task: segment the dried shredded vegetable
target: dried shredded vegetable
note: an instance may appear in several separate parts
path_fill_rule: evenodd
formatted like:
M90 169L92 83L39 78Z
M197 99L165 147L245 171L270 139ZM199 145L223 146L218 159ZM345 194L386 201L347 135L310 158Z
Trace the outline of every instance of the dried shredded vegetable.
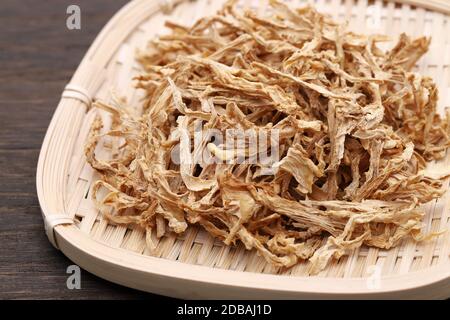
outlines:
M114 223L143 228L147 233L148 248L154 249L152 231L160 238L167 232L183 233L191 224L199 225L229 246L240 240L248 250L254 249L275 267L290 267L302 260L310 260L309 272L316 275L329 261L363 245L389 249L406 237L422 240L427 237L421 233L421 222L425 212L419 206L442 195L442 180L425 176L426 161L443 158L450 144L450 116L443 120L436 111L438 91L432 80L410 71L428 48L431 39L423 38L412 40L404 34L392 50L384 53L377 44L389 39L379 35L366 36L350 32L309 6L293 10L279 1L271 1L271 15L260 16L253 12L237 10L235 1L230 1L214 16L202 18L189 28L173 23L166 24L172 32L151 42L147 50L138 56L145 71L138 79L138 87L147 92L143 114L138 114L118 99L111 105L97 102L96 107L107 111L113 118L111 129L104 133L101 117L95 120L86 148L87 161L102 177L94 184L93 195L105 218ZM194 140L194 126L200 122L203 127L224 132L228 129L279 130L279 161L270 165L275 174L266 174L260 163L221 162L200 165L187 161L189 155L181 151L178 165L172 155L181 140L182 132L188 132L188 139ZM207 136L200 144L200 153L207 151L220 160L232 160L241 155L251 155L250 142L230 154L223 146L212 143ZM95 148L104 135L122 141L119 151L108 160L96 159Z

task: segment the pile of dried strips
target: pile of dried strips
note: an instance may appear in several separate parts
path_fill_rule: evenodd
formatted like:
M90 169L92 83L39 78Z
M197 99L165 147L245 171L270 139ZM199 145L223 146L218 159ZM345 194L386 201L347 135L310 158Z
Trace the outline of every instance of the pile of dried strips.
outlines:
M87 160L103 177L94 186L93 195L106 218L114 223L143 228L147 233L148 247L153 248L152 231L160 237L166 232L183 233L190 224L199 225L229 246L241 240L247 249L255 249L274 266L291 267L301 260L310 260L310 273L314 274L323 269L331 258L338 258L350 250L364 245L389 249L408 236L420 241L426 237L420 231L424 212L418 206L442 195L442 181L425 176L424 171L427 161L442 158L450 144L450 117L443 121L436 112L438 93L432 79L410 72L431 42L426 38L412 40L404 34L392 51L383 52L376 44L389 39L379 35L368 36L352 33L310 7L293 10L278 1L271 1L271 17L262 17L251 11L236 10L236 1L230 1L214 16L202 18L189 28L173 23L167 23L172 33L151 42L148 50L138 57L146 72L138 78L138 84L147 94L143 113L138 115L119 101L112 105L97 103L97 107L112 114L112 129L105 134L123 141L118 153L108 161L95 158L95 148L103 136L101 118L96 118L86 149ZM180 129L186 129L193 134L195 121L200 120L205 128L214 128L223 131L232 128L263 130L280 129L280 162L273 164L279 168L275 175L264 175L259 164L210 164L206 166L175 164L170 155L180 140ZM206 141L202 146L222 155Z

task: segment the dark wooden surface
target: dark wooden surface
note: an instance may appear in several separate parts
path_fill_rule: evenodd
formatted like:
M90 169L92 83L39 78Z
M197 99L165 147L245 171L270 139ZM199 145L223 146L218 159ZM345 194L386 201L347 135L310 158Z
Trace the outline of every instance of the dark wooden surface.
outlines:
M119 8L125 4L125 0L0 0L0 299L101 299L158 298L153 296L112 284L98 278L82 270L81 275L81 290L69 290L66 286L67 275L66 268L72 264L63 254L52 248L45 236L35 186L35 172L40 148L47 128L64 86L68 82L85 52L103 26ZM80 29L71 31L66 28L66 8L72 4L78 4L81 9L82 24Z

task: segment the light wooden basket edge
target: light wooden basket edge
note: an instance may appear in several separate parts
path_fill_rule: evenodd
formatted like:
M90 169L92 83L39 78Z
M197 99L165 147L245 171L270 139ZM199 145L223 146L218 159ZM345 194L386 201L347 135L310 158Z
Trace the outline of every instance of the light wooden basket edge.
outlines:
M396 2L402 4L407 4L419 7L430 10L447 14L450 14L450 2L446 0L388 0L391 1Z
M368 278L354 278L344 279L340 278L296 277L280 275L263 274L211 268L203 266L189 264L141 255L123 249L110 247L99 242L93 241L74 226L58 226L55 231L61 251L70 259L92 273L115 283L141 290L178 298L191 299L209 297L213 299L356 299L364 298L369 299L391 298L414 299L444 299L448 297L448 289L450 285L450 271L445 265L432 267L426 270L418 271L400 275L387 276L382 279L379 287L368 288Z

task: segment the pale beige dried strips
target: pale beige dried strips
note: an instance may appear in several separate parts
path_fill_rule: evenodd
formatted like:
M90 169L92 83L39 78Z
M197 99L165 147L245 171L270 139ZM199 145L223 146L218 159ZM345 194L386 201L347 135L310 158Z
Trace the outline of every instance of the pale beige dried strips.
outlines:
M450 116L443 120L437 113L438 90L431 79L412 72L412 68L428 49L430 38L413 39L403 34L397 45L386 53L376 45L388 39L384 36L354 34L310 7L292 9L279 1L270 1L272 13L267 16L236 8L236 1L229 1L216 15L200 19L190 28L167 22L172 32L152 41L139 58L145 72L137 78L139 87L147 93L142 115L134 114L135 105L127 107L119 100L110 105L99 102L95 105L111 115L112 127L103 129L101 117L95 120L86 148L87 161L102 175L93 188L93 196L105 217L114 223L141 228L146 231L149 250L155 250L154 240L169 232L182 233L191 225L198 225L229 246L241 241L248 250L254 249L275 267L289 267L309 258L309 273L319 273L329 261L363 245L386 249L393 247L406 237L424 240L421 230L424 213L420 205L443 195L442 180L425 176L427 161L443 158L450 144ZM188 161L191 154L181 152L177 164L173 157L184 131L193 141L195 125L200 121L204 130L251 129L262 133L278 128L280 161L272 164L275 174L267 174L262 164L210 163L200 166ZM207 149L217 159L230 161L242 156L256 156L250 142L235 150L227 150L205 137L194 155L194 161ZM107 137L118 145L118 151L108 160L95 158L96 146Z

